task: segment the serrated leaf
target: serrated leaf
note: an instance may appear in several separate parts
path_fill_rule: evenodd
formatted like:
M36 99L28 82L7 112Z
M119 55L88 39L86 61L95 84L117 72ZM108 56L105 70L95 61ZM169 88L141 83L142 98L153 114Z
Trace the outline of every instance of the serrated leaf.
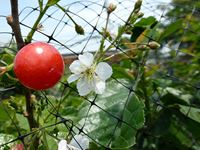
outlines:
M99 107L93 106L90 110L88 116L85 116L87 119L84 129L90 136L101 144L105 146L111 141L110 148L118 148L125 149L130 147L135 144L135 137L137 130L143 126L144 122L144 106L142 101L140 101L134 93L129 94L129 89L118 83L114 81L108 83L106 91L103 95L97 97L95 104ZM80 114L83 115L89 107L87 104L84 108L81 109L85 111L80 110ZM85 120L85 117L78 123L81 127ZM121 118L123 115L123 122L118 120L117 118ZM122 80L120 81L129 84ZM125 106L126 101L127 105Z
M137 130L137 129L141 128L144 124L144 109L143 111L144 106L143 102L139 100L137 96L135 94L131 94L131 95L125 108L124 114L123 116L123 120L130 125L134 126L133 127L133 128L124 123L120 124L122 125L117 128L119 134L117 135L115 135L115 139L112 143L112 148L128 148L134 145L135 143L135 137Z

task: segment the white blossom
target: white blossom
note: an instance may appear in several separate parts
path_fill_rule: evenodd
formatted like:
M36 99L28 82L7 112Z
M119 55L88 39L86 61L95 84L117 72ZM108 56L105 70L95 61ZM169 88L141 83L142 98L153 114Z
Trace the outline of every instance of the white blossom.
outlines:
M58 144L58 150L85 150L89 148L89 139L85 136L78 134L80 135L75 135L69 144L68 144L66 140L61 140Z
M99 62L98 65L95 61L94 63L94 58L93 54L87 52L82 55L80 55L78 56L78 60L75 60L69 67L70 70L73 74L69 76L68 81L68 83L73 83L71 82L77 81L77 87L78 91L81 96L84 96L88 94L93 91L98 94L102 94L105 90L106 86L106 80L111 77L112 73L112 69L110 65L107 63L103 62Z

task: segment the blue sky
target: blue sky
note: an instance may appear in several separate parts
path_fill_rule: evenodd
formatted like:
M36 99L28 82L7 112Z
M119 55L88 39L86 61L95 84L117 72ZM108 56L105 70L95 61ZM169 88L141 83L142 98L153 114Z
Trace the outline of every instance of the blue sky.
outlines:
M73 23L65 16L62 11L58 11L52 14L53 19L46 16L42 19L42 24L44 28L43 32L46 34L51 35L56 27L54 36L57 40L71 48L74 51L81 51L84 46L86 42L84 42L81 44L73 44L77 42L82 41L89 36L93 28L80 18L72 14L71 15L75 21L79 24L84 27L86 34L85 36L81 36L76 34ZM102 0L90 0L90 2L98 3L96 4L88 3L88 2L81 0L77 3L74 3L79 0L61 0L59 3L64 6L64 5L73 3L69 8L69 10L80 16L86 20L95 27L96 23L98 28L100 31L105 24L106 13L105 10L102 14L100 19L97 15L100 13L102 7L99 5L102 5L104 1ZM126 20L130 12L134 5L135 0L121 0L122 3L119 5L117 5L117 9L111 17L111 21L109 23L109 28L110 32L114 34L117 30L118 24L123 24L122 20ZM151 16L151 15L155 16L159 19L162 13L163 12L156 8L158 4L162 3L166 5L171 1L169 0L143 0L142 12L144 12L145 16ZM20 16L20 20L27 25L32 26L37 17L39 12L35 11L24 20L22 19L33 10L30 8L26 8ZM6 16L10 14L10 0L2 0L0 7L0 16ZM38 6L38 0L19 0L19 9L20 11L27 6L36 7ZM6 22L5 17L0 17L0 32L11 32L11 28ZM91 51L96 50L98 45L99 40L91 40L85 50ZM9 41L12 35L8 34L4 34L0 33L0 45L2 45ZM34 34L34 40L46 41L49 39L39 33ZM26 36L30 30L29 28L21 26L23 36ZM50 14L56 10L56 8L51 8L46 14ZM64 53L68 53L70 51L63 50L63 46L58 48ZM63 23L58 24L60 19L64 22L68 22L68 26ZM115 0L108 0L108 3L112 2L117 4ZM84 9L84 5L88 5L88 8ZM97 31L95 35L98 35Z

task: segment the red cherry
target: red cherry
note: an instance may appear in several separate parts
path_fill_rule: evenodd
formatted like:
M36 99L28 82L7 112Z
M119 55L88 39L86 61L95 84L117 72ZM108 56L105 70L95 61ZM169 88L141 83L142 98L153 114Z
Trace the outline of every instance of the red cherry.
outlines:
M14 71L16 75L19 80L25 87L36 90L42 90L47 89L55 85L60 79L63 74L64 70L64 62L62 57L55 47L43 42L34 42L36 43L31 43L23 47L17 54L14 61Z

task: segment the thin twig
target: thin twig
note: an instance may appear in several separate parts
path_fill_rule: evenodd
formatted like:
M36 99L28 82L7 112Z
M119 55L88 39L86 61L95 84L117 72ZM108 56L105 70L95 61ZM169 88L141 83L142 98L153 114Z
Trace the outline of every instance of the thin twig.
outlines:
M42 18L46 12L49 7L47 4L45 7L40 13L33 26L31 29L31 30L25 40L26 43L30 43L32 39L35 32L36 30L37 32L37 28Z

